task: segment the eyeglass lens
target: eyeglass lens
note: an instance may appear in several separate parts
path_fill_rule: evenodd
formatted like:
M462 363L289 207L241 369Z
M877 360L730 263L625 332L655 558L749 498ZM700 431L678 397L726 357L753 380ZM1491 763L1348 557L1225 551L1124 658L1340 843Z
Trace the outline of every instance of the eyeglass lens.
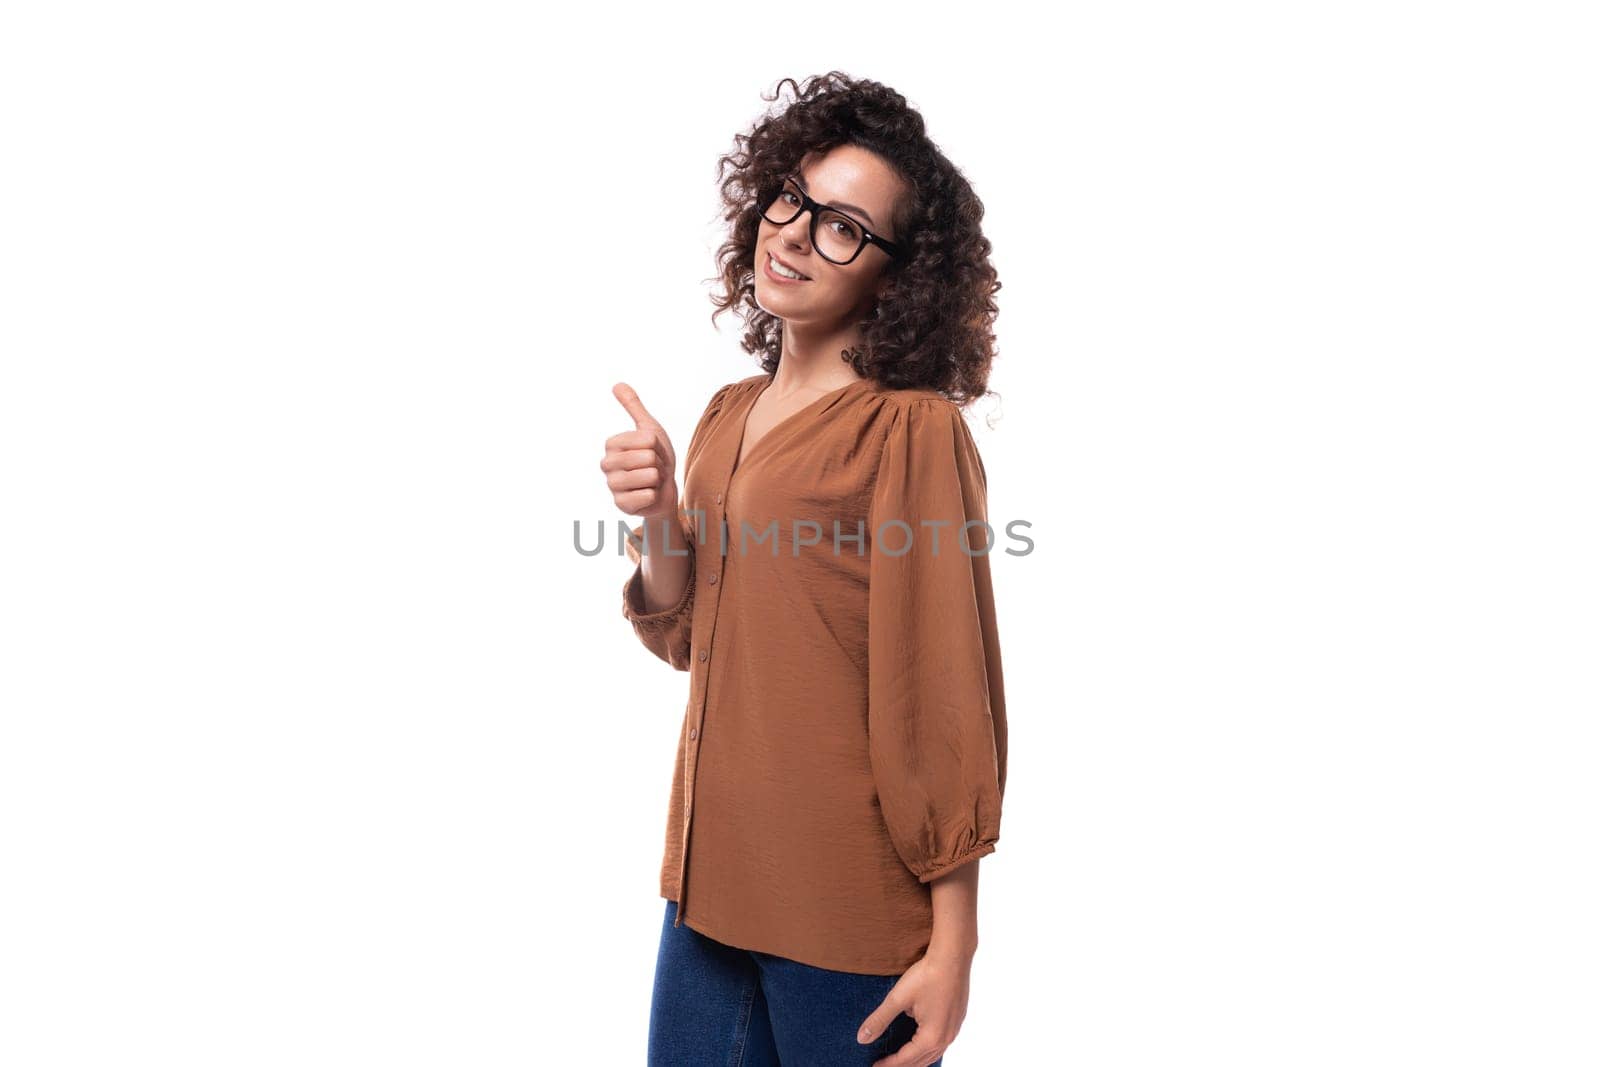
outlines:
M844 264L857 254L864 242L861 227L846 215L823 207L818 214L813 229L816 250L828 260ZM799 215L802 207L798 189L787 181L762 212L768 221L776 225L785 225Z

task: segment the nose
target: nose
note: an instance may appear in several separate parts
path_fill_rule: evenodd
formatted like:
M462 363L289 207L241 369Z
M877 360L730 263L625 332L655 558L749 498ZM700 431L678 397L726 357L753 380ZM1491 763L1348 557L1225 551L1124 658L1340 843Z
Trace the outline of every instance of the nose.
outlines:
M803 210L800 214L780 228L780 235L788 243L797 247L804 247L809 240L810 212Z

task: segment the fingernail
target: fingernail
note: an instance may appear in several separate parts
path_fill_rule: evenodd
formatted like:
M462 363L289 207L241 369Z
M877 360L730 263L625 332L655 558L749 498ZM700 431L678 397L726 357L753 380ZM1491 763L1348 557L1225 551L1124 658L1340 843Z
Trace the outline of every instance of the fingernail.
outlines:
M860 1032L858 1039L858 1041L864 1042L871 1039L872 1035L870 1028L863 1028Z

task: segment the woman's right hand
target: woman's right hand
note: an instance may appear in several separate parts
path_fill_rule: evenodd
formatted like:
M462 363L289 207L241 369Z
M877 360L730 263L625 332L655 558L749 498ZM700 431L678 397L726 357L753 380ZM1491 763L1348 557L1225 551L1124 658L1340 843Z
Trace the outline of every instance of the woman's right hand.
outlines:
M618 508L625 514L647 520L677 515L679 509L675 453L666 430L647 410L629 385L620 382L613 386L613 394L633 419L635 428L608 437L600 465Z

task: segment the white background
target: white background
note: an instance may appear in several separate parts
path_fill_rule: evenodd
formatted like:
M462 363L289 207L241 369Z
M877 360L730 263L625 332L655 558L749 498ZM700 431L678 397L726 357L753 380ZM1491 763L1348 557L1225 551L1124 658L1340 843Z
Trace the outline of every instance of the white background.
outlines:
M605 437L631 426L609 388L627 380L682 443L715 387L755 372L731 316L709 325L717 157L761 112L776 80L841 69L903 91L982 196L1002 288L995 402L973 411L995 516L1030 520L1035 553L994 559L1013 745L1003 839L981 868L981 945L953 1065L1593 1065L1597 1060L1597 470L1597 39L1575 4L1110 4L1052 9L927 4L536 10L530 5L316 4L9 4L0 18L0 613L0 1060L12 1065L641 1064L662 908L656 878L685 679L642 650L619 615L627 559L576 554L571 525L617 519L598 466Z

